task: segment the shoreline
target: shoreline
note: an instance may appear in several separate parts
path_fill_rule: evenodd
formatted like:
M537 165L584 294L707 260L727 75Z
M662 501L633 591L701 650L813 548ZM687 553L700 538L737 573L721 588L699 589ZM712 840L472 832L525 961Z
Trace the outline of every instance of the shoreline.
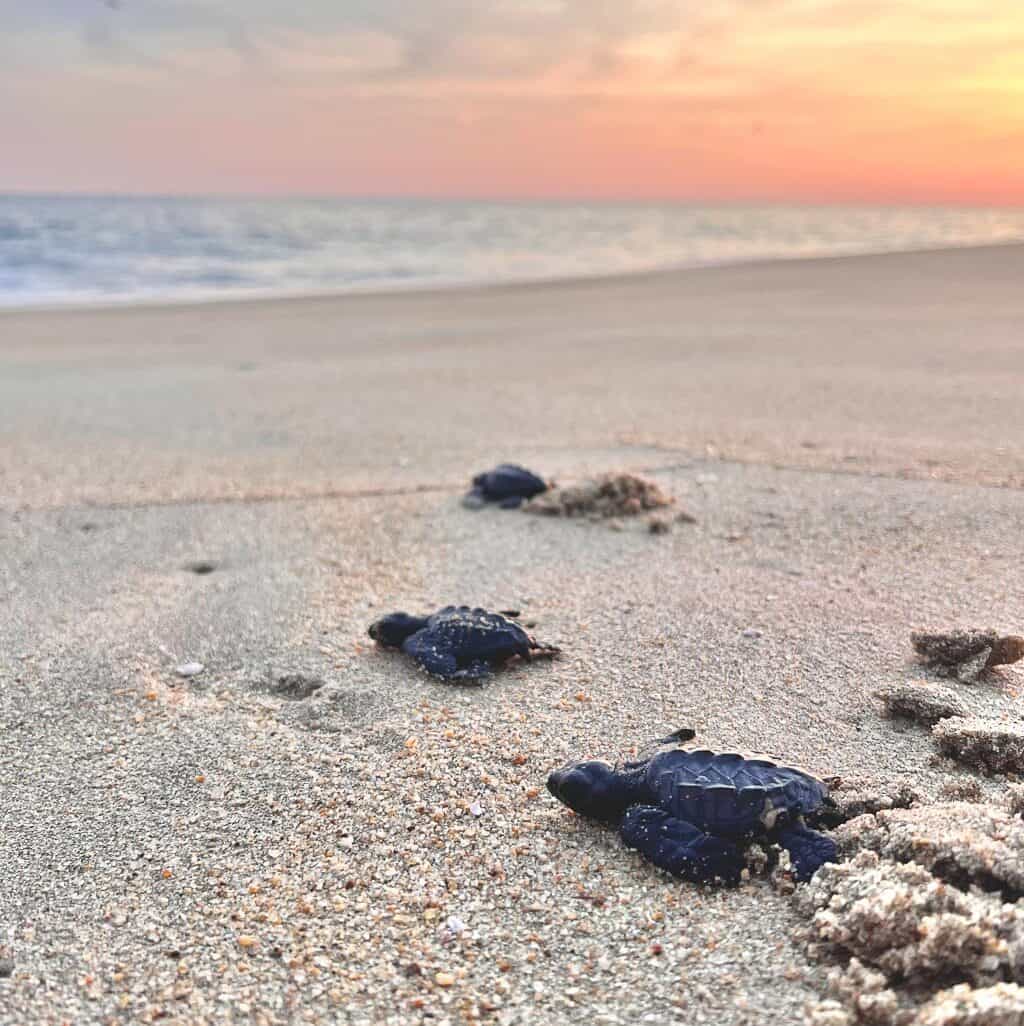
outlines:
M183 297L179 299L164 297L80 300L5 305L0 302L0 317L39 314L70 314L128 310L157 311L190 308L228 307L241 305L339 301L350 299L402 298L408 296L442 296L466 293L497 292L530 289L542 290L591 285L608 285L728 269L751 269L780 265L799 265L961 252L982 252L1024 248L1024 238L999 242L969 243L902 249L872 250L715 261L622 271L586 273L551 277L493 280L468 280L387 286L356 286L349 288L328 288L321 291L262 290L249 293Z

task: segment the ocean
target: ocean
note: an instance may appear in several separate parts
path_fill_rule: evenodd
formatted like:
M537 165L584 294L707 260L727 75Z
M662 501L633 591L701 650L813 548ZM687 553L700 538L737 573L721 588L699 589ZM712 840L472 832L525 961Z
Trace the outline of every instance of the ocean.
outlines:
M344 292L460 284L542 280L759 260L880 252L1024 240L1024 209L836 206L715 206L641 203L467 202L392 200L56 197L0 195L0 307L190 300Z

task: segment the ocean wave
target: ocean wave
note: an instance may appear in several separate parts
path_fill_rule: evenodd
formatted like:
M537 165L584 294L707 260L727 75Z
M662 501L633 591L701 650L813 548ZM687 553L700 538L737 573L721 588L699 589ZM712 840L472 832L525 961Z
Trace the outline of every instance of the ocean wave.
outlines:
M485 203L468 202L54 197L0 196L0 307L102 301L171 300L465 283L494 283L585 276L768 259L823 256L1024 240L1024 209L702 206L679 204Z

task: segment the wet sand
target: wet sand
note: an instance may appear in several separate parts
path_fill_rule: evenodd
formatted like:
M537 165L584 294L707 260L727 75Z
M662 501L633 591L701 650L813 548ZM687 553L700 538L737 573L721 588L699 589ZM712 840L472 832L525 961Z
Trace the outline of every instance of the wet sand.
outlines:
M894 730L870 695L878 686L917 675L907 641L911 627L944 623L1020 629L1024 584L1013 552L1024 532L1023 246L760 265L530 287L183 307L0 315L0 948L10 947L14 975L0 981L0 1022L797 1023L824 976L792 937L800 922L789 901L761 880L725 893L673 883L623 849L614 834L571 817L542 790L546 771L570 757L618 757L682 724L709 745L766 749L817 772L910 781L928 796L949 780L924 732ZM451 601L521 609L540 637L565 647L563 660L508 670L481 689L446 688L367 644L365 624L386 608L428 609ZM665 536L458 506L468 473L508 457L565 480L598 468L644 469L699 519ZM1016 711L1024 673L1012 668L962 695L975 712ZM306 699L279 694L277 677L298 672L323 683ZM190 659L207 668L188 681L173 672ZM197 559L217 564L203 576L184 568Z

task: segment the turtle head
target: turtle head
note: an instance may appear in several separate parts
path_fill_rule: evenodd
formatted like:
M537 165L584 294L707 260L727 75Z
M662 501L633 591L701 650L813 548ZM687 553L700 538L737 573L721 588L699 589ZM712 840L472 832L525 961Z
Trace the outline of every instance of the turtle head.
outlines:
M618 822L628 807L638 801L633 783L628 774L617 771L606 763L597 761L570 764L550 774L547 781L548 790L552 795L579 815L611 823Z
M403 612L396 612L383 617L372 623L368 629L368 634L379 644L385 647L400 647L407 637L426 626L426 618L412 616Z

